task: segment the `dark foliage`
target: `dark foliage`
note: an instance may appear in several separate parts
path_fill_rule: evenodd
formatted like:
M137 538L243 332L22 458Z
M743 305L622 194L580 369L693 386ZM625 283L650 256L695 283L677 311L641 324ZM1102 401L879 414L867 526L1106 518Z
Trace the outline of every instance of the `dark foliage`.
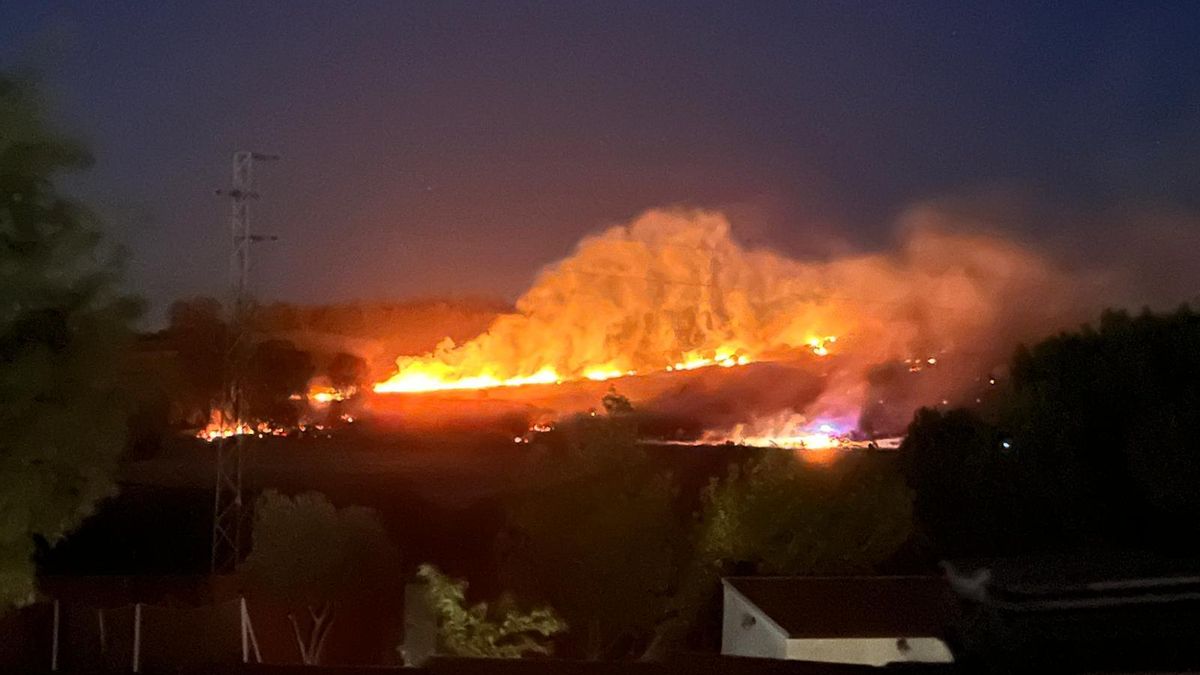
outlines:
M567 654L577 654L593 659L622 657L640 653L660 620L682 559L681 523L673 509L676 498L676 481L653 465L636 441L636 430L628 415L633 410L627 399L612 391L603 401L608 414L583 419L564 452L542 458L533 468L534 486L509 500L507 526L498 543L501 582L520 597L549 604L563 616L572 630L560 642Z
M125 416L128 410L122 370L132 322L140 312L140 302L119 293L120 256L106 254L97 217L81 204L62 196L55 185L61 172L88 167L92 159L83 147L48 130L34 83L0 75L0 403L0 610L34 598L34 548L54 544L90 514L98 501L113 493L117 458L124 446Z
M1099 323L1019 349L1011 363L1011 379L986 421L961 410L945 414L927 410L917 413L901 451L906 477L916 493L916 514L921 524L945 552L961 554L1094 546L1141 547L1189 552L1197 546L1200 505L1200 375L1200 315L1185 306L1170 314L1106 312Z
M169 309L169 323L166 333L168 343L176 355L179 377L176 393L183 417L195 423L204 423L210 410L222 401L225 378L224 366L229 348L229 329L223 318L221 304L210 296L175 301Z
M291 342L283 340L267 340L256 345L246 366L244 389L246 393L248 409L252 418L271 421L282 424L296 424L301 406L293 397L304 395L308 382L316 371L310 354L296 348Z
M369 371L366 361L360 357L346 352L339 352L332 357L326 370L331 385L341 391L349 391L366 387L369 383Z

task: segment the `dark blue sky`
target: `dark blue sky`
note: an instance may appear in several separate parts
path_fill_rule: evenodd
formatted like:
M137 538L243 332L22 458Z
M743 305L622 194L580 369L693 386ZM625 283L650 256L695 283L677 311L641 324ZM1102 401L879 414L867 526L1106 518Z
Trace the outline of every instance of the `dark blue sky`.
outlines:
M258 251L261 294L303 301L473 292L517 295L541 265L566 253L581 234L653 206L677 203L728 208L744 238L798 254L887 245L897 214L916 201L984 194L1018 194L1039 204L1038 217L1009 224L1019 235L1087 250L1112 234L1108 213L1148 208L1195 212L1200 201L1200 3L786 2L561 2L8 2L0 3L0 64L38 67L62 125L91 141L100 162L76 187L112 215L114 236L132 248L131 282L158 303L182 294L220 291L225 279L225 206L212 191L227 184L229 152L244 147L279 153L285 160L264 169L258 225L283 239Z

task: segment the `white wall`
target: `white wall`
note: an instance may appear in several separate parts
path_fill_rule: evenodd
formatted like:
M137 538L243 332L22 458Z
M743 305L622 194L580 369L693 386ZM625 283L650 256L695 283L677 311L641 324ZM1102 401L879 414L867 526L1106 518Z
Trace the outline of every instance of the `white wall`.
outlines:
M437 618L428 601L428 585L422 581L413 581L405 585L404 614L404 641L402 652L405 667L421 666L434 656L437 650L438 627Z
M907 649L902 649L897 638L824 638L788 639L785 659L880 666L895 662L950 663L954 660L947 646L942 640L933 637L905 638Z
M736 590L728 584L723 584L723 621L721 654L725 655L783 659L787 658L788 642L786 633Z

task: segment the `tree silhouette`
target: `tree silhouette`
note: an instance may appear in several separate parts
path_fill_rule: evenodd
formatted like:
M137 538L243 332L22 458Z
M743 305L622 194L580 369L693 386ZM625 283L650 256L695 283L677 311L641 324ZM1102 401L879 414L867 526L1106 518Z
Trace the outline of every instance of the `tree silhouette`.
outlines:
M398 596L399 553L388 537L377 513L372 509L354 506L337 509L322 493L310 492L292 498L272 490L264 493L257 502L251 551L241 570L254 586L280 601L305 610L306 616L289 615L302 660L307 665L319 664L325 641L334 622L339 604Z
M1105 312L1097 327L1088 326L1018 349L1011 363L1011 378L986 418L966 418L963 413L942 414L919 412L901 449L909 482L917 492L918 514L924 528L934 534L944 550L954 551L957 543L992 540L1010 551L1018 540L1042 549L1093 545L1167 548L1192 552L1200 545L1200 493L1194 488L1200 478L1200 316L1187 306L1168 314Z
M223 402L229 342L229 328L224 320L221 304L213 298L204 296L173 302L169 309L169 320L166 337L174 352L180 375L180 387L175 394L184 408L183 417L193 422L206 423L210 411Z
M368 368L364 359L353 354L345 352L338 352L332 358L326 370L331 385L336 389L343 392L348 392L364 388L368 383Z
M941 555L952 557L1016 552L1039 543L1042 539L1033 537L1036 530L1025 517L1034 497L1016 492L1016 456L1011 450L1011 440L972 411L922 409L916 414L900 452L900 467L914 493L914 514L927 536L940 544Z
M296 348L290 341L273 339L258 343L249 357L244 376L244 388L250 416L255 419L289 425L296 423L301 405L292 397L302 397L306 393L307 385L315 372L313 361L309 354Z
M53 544L78 525L100 499L115 492L113 476L125 440L127 407L122 390L122 361L132 322L140 311L139 303L115 290L120 271L119 257L104 254L97 218L82 205L60 196L53 181L62 171L87 167L92 159L83 146L55 135L45 125L35 87L31 82L0 74L0 401L0 608L33 599L35 571L31 557L38 543Z
M501 578L517 594L551 603L573 625L573 645L589 659L620 655L645 642L661 618L683 554L680 520L673 511L677 491L673 480L650 462L625 416L631 409L626 398L621 406L607 406L611 415L584 418L565 454L543 457L533 472L541 485L513 499L508 506L508 527L501 541Z

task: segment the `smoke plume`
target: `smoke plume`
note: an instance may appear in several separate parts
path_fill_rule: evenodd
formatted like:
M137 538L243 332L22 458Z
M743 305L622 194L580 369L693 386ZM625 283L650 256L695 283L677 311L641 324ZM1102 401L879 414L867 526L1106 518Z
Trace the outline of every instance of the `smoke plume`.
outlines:
M729 422L753 425L758 420L803 424L826 418L853 427L866 407L879 399L880 389L903 390L905 401L936 403L966 374L978 376L1006 358L1015 343L1080 321L1081 284L1035 251L999 236L964 229L931 208L913 210L901 222L899 242L894 250L822 260L795 260L769 250L742 248L723 214L699 210L655 210L583 240L571 256L546 268L510 314L500 315L483 334L459 345L447 340L429 355L398 358L396 376L379 386L379 391L415 391L428 384L518 383L607 378L697 367L769 362L798 363L821 378L814 397L812 379L804 377L802 401L787 391L789 384L770 377L749 385L744 377L731 379L730 397L758 402L756 410L739 410L736 401L724 401L720 378L709 379L695 405L720 408ZM920 386L912 378L897 386L887 373L922 373ZM781 395L747 395L747 387L782 391ZM672 403L659 396L656 405L678 407L689 394L683 394Z

